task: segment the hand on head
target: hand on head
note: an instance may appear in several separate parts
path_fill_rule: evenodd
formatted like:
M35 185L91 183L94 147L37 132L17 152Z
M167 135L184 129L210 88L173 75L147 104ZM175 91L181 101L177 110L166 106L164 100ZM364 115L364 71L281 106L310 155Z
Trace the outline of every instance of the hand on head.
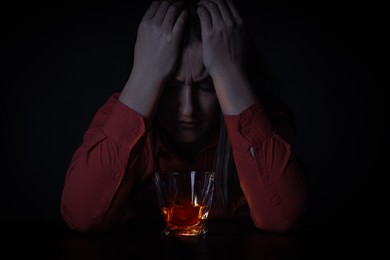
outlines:
M203 56L204 65L212 77L222 73L227 73L229 69L233 68L242 70L245 57L245 47L246 42L245 35L245 30L242 19L237 10L233 4L232 0L203 0L199 2L197 12L200 19L202 36Z
M167 1L153 1L144 15L139 25L138 30L134 53L134 58L133 73L139 74L140 76L149 75L151 80L163 81L170 77L177 63L180 52L180 46L184 31L186 21L189 13L184 8L183 4L180 0L173 3Z
M171 1L153 1L144 15L139 26L134 57L134 67L141 76L147 74L159 81L164 81L168 79L175 70L182 51L182 43L185 32L189 14L185 7L185 1L169 0ZM231 0L202 0L197 2L197 12L200 22L204 65L211 76L226 72L227 69L232 67L242 69L244 60L245 40L244 29L242 20Z

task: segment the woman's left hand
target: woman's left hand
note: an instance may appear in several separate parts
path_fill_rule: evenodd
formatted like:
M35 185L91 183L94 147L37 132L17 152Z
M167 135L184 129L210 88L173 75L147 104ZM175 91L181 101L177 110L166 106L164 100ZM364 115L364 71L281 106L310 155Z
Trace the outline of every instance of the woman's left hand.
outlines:
M245 60L246 38L243 22L238 12L233 4L232 0L204 0L199 2L199 5L197 11L200 19L202 35L203 61L208 72L212 78L217 78L231 72L232 69L243 72Z

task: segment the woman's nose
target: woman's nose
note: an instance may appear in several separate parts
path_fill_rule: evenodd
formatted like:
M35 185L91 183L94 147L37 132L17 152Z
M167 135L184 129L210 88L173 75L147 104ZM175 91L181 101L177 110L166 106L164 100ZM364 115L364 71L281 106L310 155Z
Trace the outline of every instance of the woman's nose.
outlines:
M194 111L193 89L194 88L190 85L187 84L182 87L182 90L180 94L180 112L185 116L190 116L192 115Z

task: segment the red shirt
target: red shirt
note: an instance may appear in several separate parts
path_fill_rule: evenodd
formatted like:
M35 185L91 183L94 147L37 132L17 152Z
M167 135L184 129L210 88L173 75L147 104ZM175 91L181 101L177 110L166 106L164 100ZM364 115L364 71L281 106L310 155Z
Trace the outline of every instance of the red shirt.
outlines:
M205 147L193 163L189 163L173 153L150 129L150 122L139 114L119 101L119 93L114 93L97 112L84 136L82 145L75 151L66 174L61 203L61 214L70 227L81 232L104 231L126 223L137 217L148 217L157 216L162 218L158 209L153 177L156 170L200 169L211 170L216 145L214 141ZM243 194L242 198L233 210L233 217L250 217L258 228L266 231L281 232L288 231L296 227L303 217L307 203L308 191L304 175L289 142L278 133L283 130L272 126L270 118L266 113L261 103L257 102L238 115L224 117ZM225 217L215 198L209 215L209 219Z

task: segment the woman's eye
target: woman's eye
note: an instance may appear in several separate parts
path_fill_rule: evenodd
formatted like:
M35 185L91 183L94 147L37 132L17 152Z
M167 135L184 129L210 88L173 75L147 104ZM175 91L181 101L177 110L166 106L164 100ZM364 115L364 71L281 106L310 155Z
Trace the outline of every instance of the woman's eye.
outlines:
M193 85L193 86L198 88L199 90L206 91L214 91L214 86L212 80L206 80L208 81L198 82L199 83L194 82ZM165 88L168 89L172 90L177 89L183 86L185 84L183 83L175 80L171 80L166 83Z
M206 91L214 91L214 85L211 77L210 77L206 79L197 83L199 89Z
M198 86L201 90L208 91L214 91L214 86L212 82L206 82L202 83L199 83Z
M170 81L168 82L167 82L165 87L168 88L173 89L181 86L181 83L179 82L174 81Z

